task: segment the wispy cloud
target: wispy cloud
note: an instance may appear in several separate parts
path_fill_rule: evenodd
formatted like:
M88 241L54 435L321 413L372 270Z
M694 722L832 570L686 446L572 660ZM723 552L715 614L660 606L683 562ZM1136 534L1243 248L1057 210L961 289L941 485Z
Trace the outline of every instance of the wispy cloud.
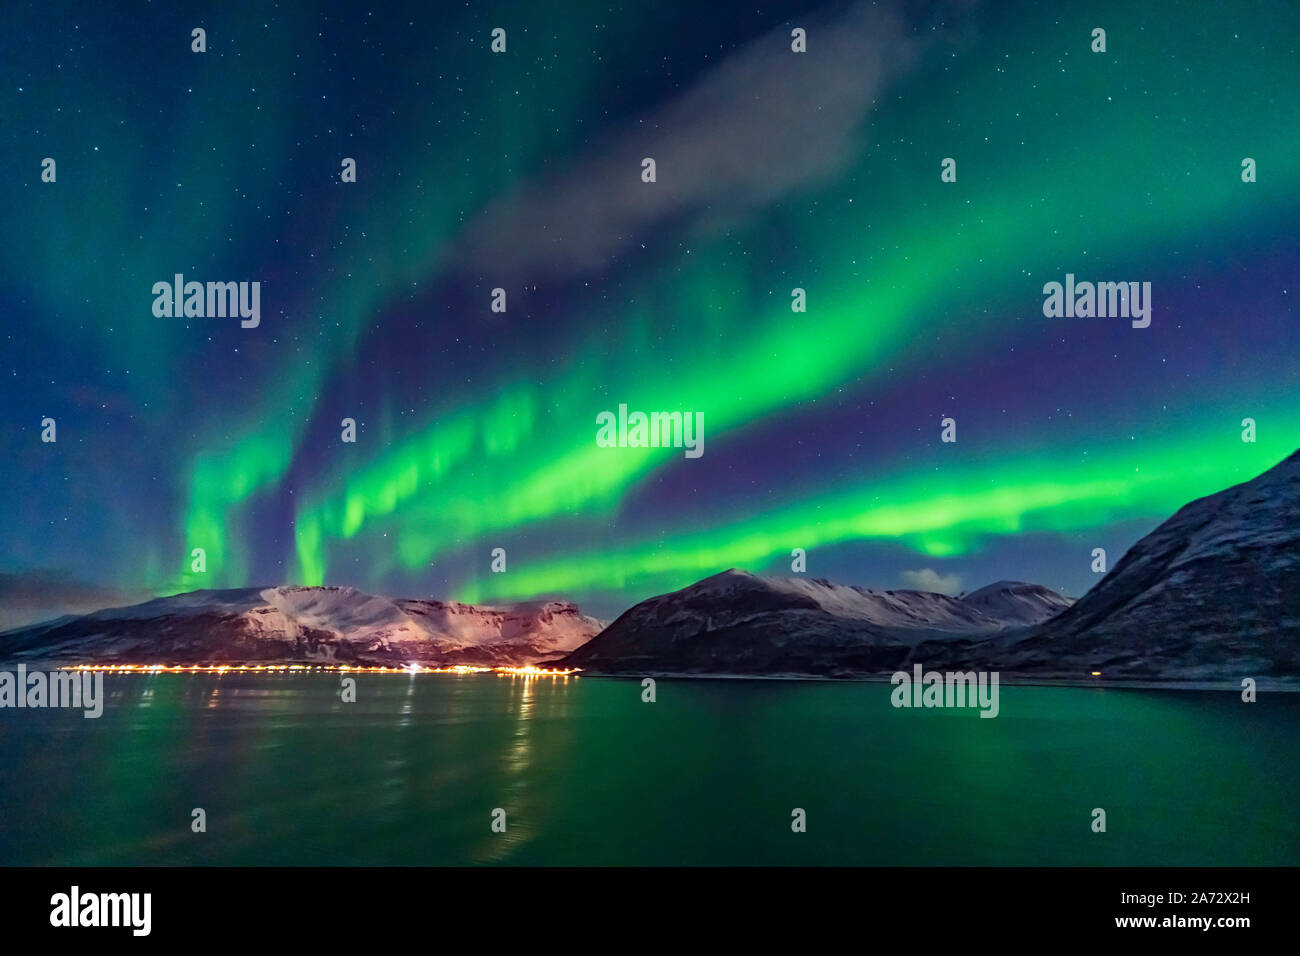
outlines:
M962 589L962 577L957 574L942 575L931 569L926 568L917 570L906 570L901 573L901 577L906 587L916 590L926 591L950 595L957 595Z
M656 226L667 224L692 232L715 230L796 191L832 178L856 157L865 144L864 119L887 83L915 61L922 43L910 36L905 18L891 6L860 3L829 19L805 18L772 31L728 57L679 98L628 124L622 131L558 173L526 182L484 212L464 233L459 257L463 266L495 276L539 280L600 270ZM807 53L792 53L790 31L795 24L807 30ZM641 160L653 156L657 165L657 183L641 183Z

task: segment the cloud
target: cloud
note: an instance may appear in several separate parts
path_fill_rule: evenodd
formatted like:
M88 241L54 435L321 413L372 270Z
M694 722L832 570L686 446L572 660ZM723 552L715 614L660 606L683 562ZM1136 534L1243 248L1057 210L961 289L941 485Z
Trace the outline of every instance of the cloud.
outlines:
M605 143L557 173L525 182L485 211L463 234L457 257L466 268L499 278L544 280L606 269L617 255L659 225L671 225L695 234L713 232L797 191L832 178L857 156L865 144L863 121L886 84L916 61L922 43L911 37L905 18L888 6L860 3L829 19L802 18L768 33L728 57L684 94L626 126ZM792 53L790 31L795 24L807 30L807 53ZM657 183L641 183L641 161L647 156L656 159Z
M950 595L957 595L962 589L962 580L960 575L956 574L942 575L932 569L926 568L918 570L906 570L901 573L901 577L906 587L916 590L926 591Z
M125 606L152 598L152 592L132 591L89 584L73 579L65 572L53 570L32 570L21 572L0 572L0 632L54 618L66 614L83 614L109 607Z

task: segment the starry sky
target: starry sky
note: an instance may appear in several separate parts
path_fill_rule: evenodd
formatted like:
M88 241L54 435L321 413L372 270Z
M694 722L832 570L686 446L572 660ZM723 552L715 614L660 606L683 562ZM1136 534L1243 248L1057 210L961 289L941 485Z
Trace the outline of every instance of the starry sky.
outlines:
M1219 4L888 2L421 3L7 3L0 38L0 423L0 625L195 588L321 583L490 604L561 595L602 616L728 567L789 574L792 549L807 550L807 574L853 584L960 591L1009 577L1080 595L1094 584L1092 548L1106 548L1111 561L1186 502L1257 475L1300 446L1300 344L1295 315L1300 257L1300 6L1281 0ZM1150 281L1153 319L1145 330L1117 318L1045 318L1043 285L1069 274L1086 281ZM231 317L155 317L151 287L179 273L194 281L260 281L261 325L250 330ZM595 416L619 407L702 413L706 452L597 445ZM941 419L955 419L957 442L940 441ZM341 441L341 420L356 419L356 443ZM343 158L356 159L356 183L340 180ZM192 28L206 30L206 53L191 51ZM806 30L807 53L791 51L793 28ZM40 441L45 417L57 421L57 442ZM656 159L656 182L642 182L642 158ZM506 549L506 572L491 571L492 549ZM792 289L805 289L807 312L791 311ZM1106 29L1106 52L1091 51L1093 28ZM43 158L57 160L56 182L42 182ZM1257 182L1242 182L1243 158L1256 160ZM491 311L494 288L506 289L506 312ZM506 30L506 52L490 50L495 27ZM943 159L956 160L956 182L941 181ZM1245 417L1256 420L1256 442L1241 441Z

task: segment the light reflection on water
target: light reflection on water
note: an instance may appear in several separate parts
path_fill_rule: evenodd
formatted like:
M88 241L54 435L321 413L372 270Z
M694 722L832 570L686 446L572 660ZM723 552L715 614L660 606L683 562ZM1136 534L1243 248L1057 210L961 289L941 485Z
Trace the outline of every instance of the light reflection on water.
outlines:
M358 675L356 703L342 702L338 674L204 675L153 674L107 676L105 716L87 721L77 712L0 710L0 863L175 864L980 864L1300 864L1300 835L1291 806L1300 781L1300 694L1269 694L1245 706L1234 693L1003 686L1000 717L981 720L974 711L908 711L889 707L889 684L757 681L660 681L656 704L642 703L638 681L438 675ZM794 835L788 827L793 806L808 811L808 832ZM1091 809L1107 809L1108 834L1090 832ZM192 808L207 810L208 833L190 832ZM491 832L492 810L508 814L505 833Z

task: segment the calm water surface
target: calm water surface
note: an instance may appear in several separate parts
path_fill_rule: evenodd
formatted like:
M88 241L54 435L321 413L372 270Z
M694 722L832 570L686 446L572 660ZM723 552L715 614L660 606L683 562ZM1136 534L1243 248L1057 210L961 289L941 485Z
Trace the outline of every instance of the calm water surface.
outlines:
M1266 693L1247 705L1235 693L1003 686L998 718L981 720L975 710L895 710L888 684L660 679L656 704L642 703L639 682L589 677L563 680L473 676L359 676L356 703L341 702L337 674L271 676L107 675L104 716L90 721L73 711L0 710L0 864L914 864L1300 864L1300 694ZM790 832L791 809L807 810L807 833ZM190 832L191 810L207 810L207 833ZM1094 807L1107 810L1107 833L1089 829ZM490 832L492 810L507 811L507 832Z

